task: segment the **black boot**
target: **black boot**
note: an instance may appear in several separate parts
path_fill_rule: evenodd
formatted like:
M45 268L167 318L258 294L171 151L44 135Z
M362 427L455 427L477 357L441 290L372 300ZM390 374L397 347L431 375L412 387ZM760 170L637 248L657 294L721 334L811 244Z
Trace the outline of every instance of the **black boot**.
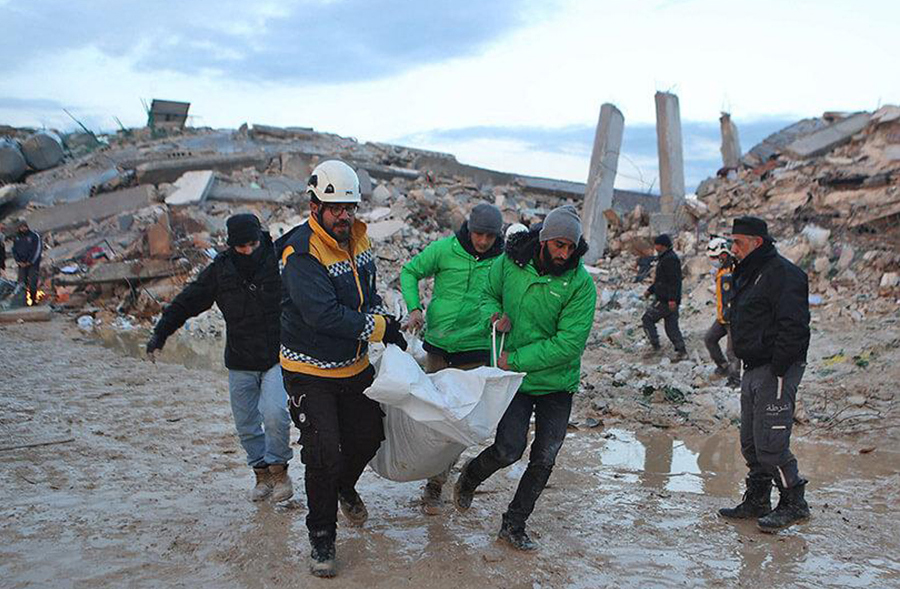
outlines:
M504 516L502 525L498 535L499 539L507 543L512 547L521 551L533 551L537 549L537 544L531 540L526 531L524 524L520 525L510 523L508 519Z
M473 463L471 458L463 467L453 489L453 502L458 511L463 512L469 509L473 500L475 490L478 485L471 477L468 473L470 465Z
M314 576L326 578L334 577L336 574L335 534L327 529L314 532L310 531L309 536L311 548L311 552L309 564L310 572Z
M339 502L341 511L350 523L357 526L362 526L368 517L368 511L362 499L354 489L339 493Z
M771 504L771 498L772 480L769 478L752 478L748 477L746 480L747 489L742 498L742 502L733 508L723 508L718 511L720 515L727 518L738 519L746 519L757 518L764 516L772 511Z
M779 487L780 497L777 507L770 513L758 519L758 526L762 532L772 533L809 518L810 510L804 496L807 480L802 480L795 486L787 489Z

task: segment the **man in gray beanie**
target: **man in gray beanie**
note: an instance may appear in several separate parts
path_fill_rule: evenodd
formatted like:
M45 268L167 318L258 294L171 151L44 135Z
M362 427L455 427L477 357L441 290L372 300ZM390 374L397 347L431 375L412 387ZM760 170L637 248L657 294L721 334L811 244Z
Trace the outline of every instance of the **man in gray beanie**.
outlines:
M424 330L422 336L427 354L426 371L432 373L448 367L468 369L486 365L489 361L490 335L489 315L480 315L489 268L494 260L503 250L503 229L502 216L498 208L488 203L482 203L473 208L468 219L455 235L433 242L404 266L401 272L401 284L403 296L410 312L406 327L411 331ZM423 511L430 516L440 513L442 488L456 459L443 472L429 479L425 487L423 498ZM427 325L418 288L420 280L434 276L434 293L427 308Z
M535 433L528 464L502 522L499 538L518 550L534 550L536 546L526 533L525 524L549 479L557 455L564 441L574 394L579 389L581 369L580 361L593 323L596 301L596 286L580 260L588 247L582 236L581 222L574 208L567 206L552 210L542 225L510 237L505 254L494 261L489 274L485 304L497 329L507 333L505 350L497 361L500 368L526 373L524 380L498 425L494 443L465 466L454 488L454 503L461 512L470 507L477 487L497 471L518 461L526 449L532 414L535 420Z

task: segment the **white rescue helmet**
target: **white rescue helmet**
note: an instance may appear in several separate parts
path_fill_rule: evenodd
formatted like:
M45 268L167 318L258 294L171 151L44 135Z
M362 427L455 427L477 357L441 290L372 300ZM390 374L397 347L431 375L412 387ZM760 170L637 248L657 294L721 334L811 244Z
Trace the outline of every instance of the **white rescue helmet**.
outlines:
M714 237L710 239L707 248L707 254L710 259L718 259L721 254L730 254L730 242L726 238L720 237Z
M361 199L358 175L350 166L339 160L328 160L317 165L308 180L307 193L316 196L321 202L332 203L359 203Z
M505 234L505 238L508 239L513 235L523 232L527 232L529 230L528 227L523 224L519 223L512 223L506 230Z

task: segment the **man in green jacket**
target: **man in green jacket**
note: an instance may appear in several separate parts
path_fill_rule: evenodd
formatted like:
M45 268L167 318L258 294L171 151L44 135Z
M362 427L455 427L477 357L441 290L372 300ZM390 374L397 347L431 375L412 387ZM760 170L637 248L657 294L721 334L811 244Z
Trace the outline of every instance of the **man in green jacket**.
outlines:
M489 273L487 305L499 331L507 332L506 347L498 362L501 368L527 373L522 384L499 423L493 444L465 465L454 488L454 503L461 512L470 508L476 487L498 470L516 462L524 454L532 413L535 418L535 434L527 467L504 517L498 537L519 550L534 550L536 546L526 533L525 524L548 480L565 436L572 404L572 394L579 389L581 357L592 326L596 303L596 287L580 260L588 248L582 237L581 223L573 206L565 206L552 210L541 226L511 238L506 247L506 254L495 261Z
M401 272L402 291L409 313L407 328L415 333L425 326L422 337L427 354L426 372L433 373L448 367L467 369L488 365L490 358L490 332L489 315L481 310L485 308L487 276L492 263L503 251L502 226L502 215L498 208L488 203L481 203L473 209L468 219L455 235L433 242L404 266ZM442 473L429 479L425 487L422 501L423 511L428 515L440 514L442 488L455 461ZM434 276L433 295L427 309L427 324L419 294L419 280Z

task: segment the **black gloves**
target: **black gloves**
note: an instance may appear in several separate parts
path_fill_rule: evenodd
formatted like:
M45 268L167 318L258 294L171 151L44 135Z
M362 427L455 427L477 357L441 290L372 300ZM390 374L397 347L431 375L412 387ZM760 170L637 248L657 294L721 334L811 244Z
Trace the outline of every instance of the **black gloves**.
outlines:
M151 355L155 352L162 349L165 343L166 338L162 337L157 333L153 333L147 342L146 347L146 351L147 355Z
M394 317L385 315L386 327L382 341L385 345L390 344L396 344L401 350L406 351L407 347L407 343L401 332L401 323L396 319Z

